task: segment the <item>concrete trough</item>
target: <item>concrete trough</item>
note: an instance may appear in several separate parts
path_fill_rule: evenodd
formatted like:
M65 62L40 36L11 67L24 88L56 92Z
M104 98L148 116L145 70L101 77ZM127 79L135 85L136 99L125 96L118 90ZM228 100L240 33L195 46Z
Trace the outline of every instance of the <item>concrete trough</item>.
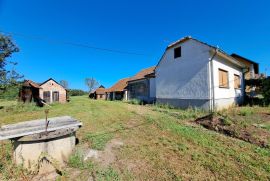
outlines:
M82 123L68 116L48 118L47 127L46 126L46 120L44 119L30 121L14 124L2 126L0 129L0 141L8 139L12 140L14 151L14 160L17 165L21 165L26 168L33 171L39 170L50 171L53 169L59 169L56 167L61 167L67 161L73 150L75 146L76 142L76 132L82 125Z

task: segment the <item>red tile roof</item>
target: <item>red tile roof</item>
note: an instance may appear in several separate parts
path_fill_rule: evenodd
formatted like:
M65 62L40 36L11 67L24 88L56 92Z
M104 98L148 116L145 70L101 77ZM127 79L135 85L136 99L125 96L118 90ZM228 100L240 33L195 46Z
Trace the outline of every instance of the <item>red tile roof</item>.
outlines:
M101 86L95 90L96 94L105 94L105 90L107 90L102 86Z
M151 74L153 74L156 67L157 66L152 66L154 67L148 67L150 68L143 69L134 76L132 78L131 77L129 81L131 81L143 79L148 75Z
M130 78L125 78L118 81L118 82L114 84L111 88L107 89L106 92L119 92L124 91L125 87L126 89L127 83L128 82Z

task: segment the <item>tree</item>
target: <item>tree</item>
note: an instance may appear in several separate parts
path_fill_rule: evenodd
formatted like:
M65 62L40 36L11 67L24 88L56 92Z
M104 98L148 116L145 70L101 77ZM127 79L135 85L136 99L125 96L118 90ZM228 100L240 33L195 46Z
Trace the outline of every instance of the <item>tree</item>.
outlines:
M17 80L23 77L17 73L14 68L17 64L16 62L12 62L8 61L8 58L10 58L12 54L19 51L19 49L12 41L10 37L0 34L0 90L1 92L5 92L7 88L8 87L12 85L17 85ZM7 67L14 67L10 70L7 70Z
M60 80L60 84L66 89L68 89L68 81L64 80Z
M95 78L91 77L92 78L87 78L85 79L85 83L88 87L89 88L89 92L90 92L99 86L99 84L97 80Z

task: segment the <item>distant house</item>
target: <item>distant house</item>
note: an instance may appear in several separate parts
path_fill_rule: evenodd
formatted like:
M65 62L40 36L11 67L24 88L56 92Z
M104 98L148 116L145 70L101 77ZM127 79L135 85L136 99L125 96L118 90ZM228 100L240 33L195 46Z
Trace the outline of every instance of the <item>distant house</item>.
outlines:
M51 78L40 84L36 83L31 80L25 80L20 90L19 95L19 100L23 102L35 102L41 105L43 101L44 102L49 104L52 103L56 102L65 103L67 100L67 90L56 81Z
M126 100L128 99L127 94L127 89L128 81L131 79L129 78L125 78L118 81L118 82L114 84L111 88L107 89L106 90L106 94L107 100Z
M100 87L95 90L91 91L89 95L89 98L95 99L99 99L104 100L106 99L106 94L105 90L106 90L104 86L102 84Z
M128 87L127 85L128 93L128 98L129 100L133 99L137 99L146 103L151 103L155 101L156 93L155 72L154 74L155 66L141 70L140 72L139 72L134 76L128 80Z
M60 84L56 81L53 79L51 78L40 84L41 89L40 90L40 98L44 100L47 103L55 103L53 102L65 103L67 100L67 92L65 88Z
M173 43L167 47L155 70L156 82L156 100L158 103L169 104L174 106L183 108L192 107L200 107L209 110L226 108L235 104L240 104L243 102L244 88L244 77L243 73L247 66L241 62L235 57L229 55L220 49L190 37L185 37Z

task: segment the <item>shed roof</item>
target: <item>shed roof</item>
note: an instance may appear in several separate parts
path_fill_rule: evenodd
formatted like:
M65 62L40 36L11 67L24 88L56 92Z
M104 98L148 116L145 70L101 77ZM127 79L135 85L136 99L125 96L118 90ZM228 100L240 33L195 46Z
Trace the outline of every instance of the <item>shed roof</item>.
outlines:
M142 79L146 78L147 75L154 74L154 69L155 71L156 66L153 66L145 69L143 69L136 74L135 76L131 77L129 81L133 81Z
M38 86L40 85L31 80L25 80L23 84L23 86L28 87L32 87L40 89L42 87Z
M131 79L129 78L125 78L118 81L118 82L114 84L111 88L107 89L106 92L120 92L125 90L127 86L127 82Z
M96 94L105 94L105 90L106 90L104 86L101 85L100 87L95 90Z

